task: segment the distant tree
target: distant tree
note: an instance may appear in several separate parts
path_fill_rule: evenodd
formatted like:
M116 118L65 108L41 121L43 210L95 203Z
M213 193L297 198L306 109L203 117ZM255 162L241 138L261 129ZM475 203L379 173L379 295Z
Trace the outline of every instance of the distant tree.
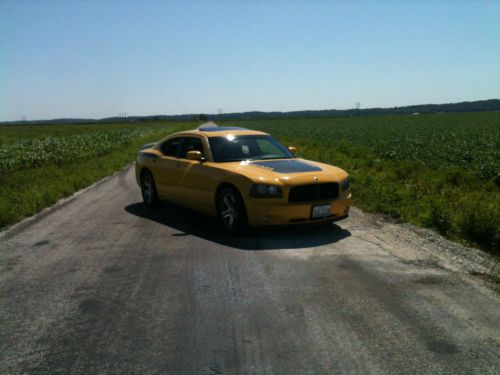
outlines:
M208 121L208 116L204 114L199 114L198 116L198 120L203 121Z

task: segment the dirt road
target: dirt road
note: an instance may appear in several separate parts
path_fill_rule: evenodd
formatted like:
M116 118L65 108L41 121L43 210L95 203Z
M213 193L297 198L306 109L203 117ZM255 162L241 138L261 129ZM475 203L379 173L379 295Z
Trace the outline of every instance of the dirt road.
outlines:
M141 204L132 169L127 169L30 220L0 234L1 271L0 276L0 373L256 374L407 373L500 373L500 301L496 292L478 275L494 267L494 261L480 252L463 248L427 231L392 223L354 209L349 220L327 226L256 231L240 238L221 235L212 219L167 205L156 211L150 211Z

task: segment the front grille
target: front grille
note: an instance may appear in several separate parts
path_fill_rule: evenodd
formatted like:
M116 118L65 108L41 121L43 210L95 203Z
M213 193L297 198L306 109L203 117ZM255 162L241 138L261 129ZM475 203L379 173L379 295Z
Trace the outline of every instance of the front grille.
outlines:
M307 202L314 201L331 200L337 198L339 194L339 187L338 183L318 183L314 184L292 187L290 191L288 200L290 203L295 202Z

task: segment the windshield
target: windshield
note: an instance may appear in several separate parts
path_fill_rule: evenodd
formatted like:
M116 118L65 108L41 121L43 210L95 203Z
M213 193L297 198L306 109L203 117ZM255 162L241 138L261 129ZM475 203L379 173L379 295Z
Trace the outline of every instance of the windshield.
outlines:
M294 158L294 155L285 147L272 137L268 135L249 135L239 136L230 135L223 137L210 137L209 142L213 158L215 162L225 162L249 160L266 160L273 159Z

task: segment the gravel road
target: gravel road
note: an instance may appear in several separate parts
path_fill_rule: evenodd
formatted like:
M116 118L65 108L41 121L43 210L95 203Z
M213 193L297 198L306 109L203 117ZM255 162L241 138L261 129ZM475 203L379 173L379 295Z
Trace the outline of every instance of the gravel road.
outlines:
M142 205L131 167L115 175L0 234L0 373L217 374L445 373L500 373L500 299L490 283L480 275L494 271L495 261L483 253L447 241L432 232L397 223L353 209L350 218L335 225L257 230L239 238L221 235L214 220L167 204L152 212Z

